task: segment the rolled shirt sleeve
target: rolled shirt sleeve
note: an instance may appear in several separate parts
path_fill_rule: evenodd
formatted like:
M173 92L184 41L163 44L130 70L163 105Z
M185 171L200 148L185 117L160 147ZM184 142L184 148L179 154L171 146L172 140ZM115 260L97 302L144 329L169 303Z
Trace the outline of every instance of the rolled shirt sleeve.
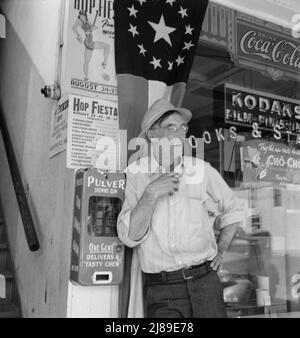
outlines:
M146 240L149 233L149 227L145 234L140 240L136 241L130 239L128 235L129 231L130 221L132 211L136 206L139 200L137 195L136 182L136 178L134 174L127 172L126 176L126 180L125 199L122 209L118 217L117 225L117 229L118 235L121 241L127 246L132 248L140 244Z
M222 177L218 171L209 164L207 164L206 169L206 176L207 180L206 184L207 192L212 199L218 204L218 208L221 214L219 217L219 224L221 229L227 226L235 223L242 222L245 216L245 210L243 205L240 200L238 200L233 191L227 184Z

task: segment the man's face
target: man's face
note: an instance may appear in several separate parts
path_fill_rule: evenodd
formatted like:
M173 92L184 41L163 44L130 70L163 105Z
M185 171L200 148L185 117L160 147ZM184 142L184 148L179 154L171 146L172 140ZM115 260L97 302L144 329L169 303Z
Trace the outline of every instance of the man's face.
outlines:
M151 129L151 144L153 151L155 157L157 161L165 167L168 167L179 160L181 161L183 150L183 144L188 128L186 122L182 116L175 112L161 121L160 125L154 125Z

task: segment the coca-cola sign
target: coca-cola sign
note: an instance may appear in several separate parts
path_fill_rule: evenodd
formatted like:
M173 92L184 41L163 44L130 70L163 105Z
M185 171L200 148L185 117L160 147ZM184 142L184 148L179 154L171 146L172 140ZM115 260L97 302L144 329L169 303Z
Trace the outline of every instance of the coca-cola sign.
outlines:
M257 68L261 65L279 70L300 74L300 40L296 39L293 39L292 34L288 35L268 27L260 26L237 18L236 23L236 32L237 36L236 41L236 51L239 62L245 62L255 64Z

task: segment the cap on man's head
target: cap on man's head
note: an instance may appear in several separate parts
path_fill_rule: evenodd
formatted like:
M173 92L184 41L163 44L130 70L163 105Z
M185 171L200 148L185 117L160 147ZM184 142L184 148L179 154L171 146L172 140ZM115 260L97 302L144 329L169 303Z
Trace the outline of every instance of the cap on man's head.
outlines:
M190 121L192 117L192 112L185 108L176 107L166 99L162 98L154 102L146 112L142 120L141 125L141 132L139 136L140 137L142 137L151 127L156 121L166 113L170 111L174 111L181 115L187 123L188 122Z

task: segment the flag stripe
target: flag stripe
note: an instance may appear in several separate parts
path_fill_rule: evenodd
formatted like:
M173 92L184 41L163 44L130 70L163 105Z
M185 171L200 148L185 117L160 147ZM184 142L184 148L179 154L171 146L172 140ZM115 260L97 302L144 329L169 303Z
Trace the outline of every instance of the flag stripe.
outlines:
M148 108L148 81L145 79L134 75L128 74L117 74L118 88L118 105L120 108L121 112L119 115L119 126L121 130L128 130L128 134L127 137L129 142L131 138L135 137L139 134L140 130L141 121L144 114Z
M170 99L171 93L173 86L167 86L164 82L152 80L149 80L148 83L149 83L148 94L149 99L148 106L149 107L157 100L161 98L163 98Z
M165 98L169 100L173 105L177 107L181 106L184 96L186 87L186 83L184 82L180 82L173 84L175 85L168 86L164 83L160 81L156 81L150 80L148 81L149 85L148 92L149 101L148 106L149 108L152 104L152 103L161 98Z
M177 107L179 107L183 104L182 103L184 96L186 87L186 83L184 82L178 82L172 86L172 91L170 99L170 102Z

